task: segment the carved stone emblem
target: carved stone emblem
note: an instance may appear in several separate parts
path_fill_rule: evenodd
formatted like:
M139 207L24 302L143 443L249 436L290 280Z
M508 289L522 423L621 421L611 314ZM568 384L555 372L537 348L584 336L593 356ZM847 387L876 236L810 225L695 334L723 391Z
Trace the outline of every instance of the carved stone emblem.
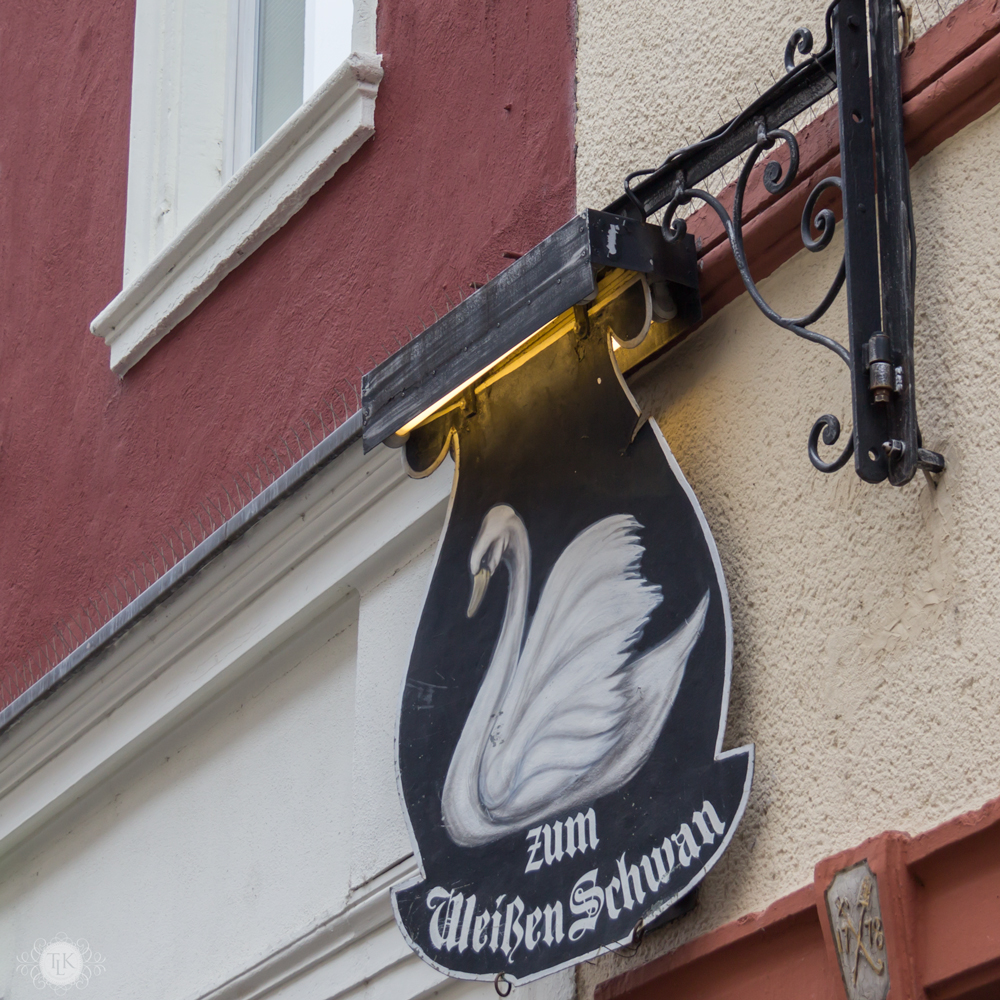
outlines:
M826 893L826 902L847 997L851 1000L886 1000L890 984L885 945L885 937L879 900L877 879L865 861L841 872L836 875Z

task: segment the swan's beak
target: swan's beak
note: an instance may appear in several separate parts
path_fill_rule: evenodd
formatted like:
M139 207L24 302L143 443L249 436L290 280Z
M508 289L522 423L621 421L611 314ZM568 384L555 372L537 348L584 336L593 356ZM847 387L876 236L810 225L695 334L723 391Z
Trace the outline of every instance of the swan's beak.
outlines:
M467 612L467 617L473 617L476 613L481 602L485 594L491 575L490 570L486 568L482 568L473 576L473 588Z

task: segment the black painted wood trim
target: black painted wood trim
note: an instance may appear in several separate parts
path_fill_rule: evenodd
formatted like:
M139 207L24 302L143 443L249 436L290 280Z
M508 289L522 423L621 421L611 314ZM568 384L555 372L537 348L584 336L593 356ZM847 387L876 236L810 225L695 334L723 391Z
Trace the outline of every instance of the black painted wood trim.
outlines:
M698 288L697 267L693 237L671 244L665 243L658 227L589 209L568 222L364 377L362 386L363 440L367 452L418 415L499 359L567 309L591 297L597 289L597 269L612 267L645 272L654 280L664 280L693 290Z

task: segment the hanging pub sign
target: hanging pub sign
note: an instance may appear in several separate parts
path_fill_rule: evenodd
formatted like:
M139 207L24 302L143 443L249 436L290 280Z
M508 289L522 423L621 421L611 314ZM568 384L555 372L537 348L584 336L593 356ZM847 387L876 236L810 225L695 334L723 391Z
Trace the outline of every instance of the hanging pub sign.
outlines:
M428 475L451 453L455 471L449 511L413 644L399 709L397 737L398 783L421 873L392 891L396 919L410 946L433 966L452 976L523 983L634 940L637 929L683 911L692 891L725 851L745 809L753 771L753 747L723 750L732 649L730 611L718 554L701 509L655 422L644 419L622 377L617 356L640 346L653 321L698 310L693 248L688 239L669 246L655 227L592 211L575 218L366 378L364 407L366 447L387 439L401 445L411 475Z

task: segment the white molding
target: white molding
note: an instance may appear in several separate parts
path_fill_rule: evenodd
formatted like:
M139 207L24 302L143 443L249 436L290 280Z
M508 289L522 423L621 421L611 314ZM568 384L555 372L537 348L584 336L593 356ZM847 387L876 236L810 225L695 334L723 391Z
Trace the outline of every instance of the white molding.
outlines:
M85 795L100 793L104 783L279 648L297 658L318 644L386 584L395 586L400 568L429 547L443 522L453 477L448 466L422 481L406 478L398 453L382 447L365 456L358 441L248 530L83 671L73 676L0 735L0 854L10 872L40 863L36 854L73 823L73 805ZM235 974L218 969L219 981L201 981L185 1000L308 1000L362 997L366 1000L486 1000L494 995L492 984L450 979L419 958L407 945L393 918L389 887L416 874L416 858L395 853L401 860L358 886L343 903L310 917L305 926L272 926L260 949L243 960ZM575 975L571 969L523 988L518 1000L573 1000Z
M232 0L229 4L229 39L227 50L225 129L223 138L224 162L222 181L231 178L252 156L254 78L255 72L256 11L259 0ZM128 268L126 267L125 283L129 281Z
M412 874L415 868L412 856L352 896L346 907L334 913L324 915L302 933L276 948L243 971L222 983L193 996L188 1000L254 1000L280 992L283 997L295 996L332 998L343 995L363 983L369 985L401 963L408 965L408 988L403 995L410 996L441 985L445 978L429 967L420 968L418 957L408 949L395 927L390 898L390 884ZM351 952L352 947L373 936L385 936L387 940L367 949L371 968L365 968Z
M68 680L0 736L0 853L7 854L50 820L191 715L248 670L356 593L361 592L440 530L451 485L447 470L420 482L406 479L397 453L383 447L364 457L359 442L270 513L131 630L93 665Z
M410 877L417 871L412 855L352 894L345 908L320 918L301 934L279 946L237 975L186 1000L261 1000L265 997L279 997L283 1000L333 1000L361 989L366 1000L397 1000L443 994L455 999L494 996L494 985L448 978L423 962L407 945L396 927L390 899L390 886ZM575 972L569 969L519 989L518 1000L571 1000L575 995Z
M295 214L374 132L374 104L382 74L381 56L355 52L237 173L157 257L91 322L91 330L111 347L111 369L121 376L199 305L231 271Z

